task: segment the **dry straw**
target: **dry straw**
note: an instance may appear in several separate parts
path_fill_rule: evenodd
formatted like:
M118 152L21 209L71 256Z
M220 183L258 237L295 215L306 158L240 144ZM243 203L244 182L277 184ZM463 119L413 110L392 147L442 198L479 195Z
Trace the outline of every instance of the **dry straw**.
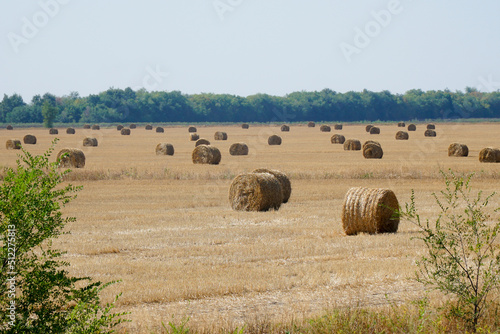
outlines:
M214 138L216 140L227 140L228 137L226 132L217 131L216 133L215 131Z
M212 164L216 165L220 163L221 159L221 154L218 148L208 145L199 145L193 150L192 155L192 160L194 164Z
M132 129L136 129L137 125L133 123L131 124L130 124L129 128Z
M52 128L49 130L49 134L54 135L58 134L58 129L54 128Z
M98 146L98 142L96 138L90 137L85 137L83 141L83 146L86 147L96 147Z
M334 134L331 138L331 143L334 144L343 144L345 141L345 136L338 134Z
M150 124L149 124L145 126L145 130L152 130L153 128L154 127Z
M100 126L97 124L93 124L95 125L92 125L91 129L94 130L100 130Z
M174 148L172 144L166 143L159 143L156 147L156 155L168 155L173 156L174 154Z
M193 133L191 134L190 135L190 139L191 141L195 141L199 139L200 138L198 134L197 133Z
M118 125L117 127L117 131L121 131L124 127L123 125Z
M196 127L192 126L191 125L188 129L188 132L191 133L197 132L197 131Z
M75 148L67 148L60 151L57 156L57 160L59 163L59 167L66 168L83 168L85 165L85 157L84 152L80 150Z
M379 142L373 141L366 141L363 145L362 150L363 152L363 156L367 159L381 159L383 156L383 151L381 146Z
M412 124L408 125L408 131L416 131L416 126L415 124Z
M30 134L28 134L24 136L23 140L24 144L31 144L33 145L37 143L37 140L35 136Z
M283 203L287 203L290 197L292 191L291 184L291 183L287 175L281 171L263 168L259 168L251 172L254 173L268 173L272 175L279 181L281 187L283 199L282 200Z
M202 138L202 139L197 140L195 144L195 146L204 145L210 145L210 142L207 140Z
M427 129L435 129L435 125L433 124L427 124Z
M425 131L424 136L427 137L436 137L436 132L433 130L428 129L428 130Z
M21 141L17 139L10 139L6 141L6 149L11 150L21 149Z
M229 151L230 155L235 156L244 155L248 155L249 151L249 150L248 146L244 143L235 143L230 146Z
M11 125L7 125L6 129L9 130L13 130L13 126Z
M393 191L388 189L370 188L357 187L350 188L346 194L343 205L342 214L342 221L344 232L348 235L355 235L359 233L368 233L372 234L379 233L393 233L397 232L399 223L399 218L396 213L399 208L398 201Z
M451 143L448 149L448 156L463 157L467 157L469 152L467 145L458 143Z
M89 129L92 127L88 124L84 124L83 127L83 129Z
M369 133L372 134L380 134L380 128L376 127L373 126L370 130Z
M280 137L276 135L273 135L268 138L268 144L271 145L281 145L282 141L281 137Z
M314 128L315 127L315 123L311 121L312 122L308 122L307 126L311 128Z
M164 133L164 128L162 127L156 127L156 133Z
M489 147L481 150L479 154L479 161L482 162L491 162L493 163L500 162L500 150L496 148Z
M331 132L331 127L327 125L321 125L320 127L320 131L323 132Z
M76 132L76 130L75 129L70 127L71 128L67 128L66 131L67 134L75 134Z
M399 122L398 125L398 127L405 127L406 126L404 122Z
M252 173L248 174L239 174L231 183L229 191L229 199L232 209L240 211L267 211L271 209L277 210L281 207L283 197L281 185L277 178L271 174L267 173Z
M344 142L344 150L361 150L361 143L359 140L355 139L349 139Z
M123 128L123 130L122 128L120 132L121 134L122 135L129 135L131 134L131 130L128 128Z
M249 124L245 123L244 123L241 125L242 129L249 129Z
M408 132L404 131L398 131L395 136L396 140L407 140L409 139L409 135Z
M368 132L369 133L371 129L373 126L374 125L369 124L371 125L367 125L365 128L366 132Z
M287 125L285 124L281 126L281 131L284 132L288 132L290 131L290 127Z
M334 127L335 130L342 130L343 129L343 125L341 124L335 124Z

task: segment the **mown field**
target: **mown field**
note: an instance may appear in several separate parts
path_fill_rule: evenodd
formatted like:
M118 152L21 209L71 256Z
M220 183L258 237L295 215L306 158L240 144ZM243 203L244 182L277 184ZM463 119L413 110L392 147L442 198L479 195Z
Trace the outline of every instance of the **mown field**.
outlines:
M158 332L162 322L179 321L188 317L190 327L213 331L259 322L283 322L317 315L332 307L349 306L376 307L413 300L424 295L424 288L410 279L415 271L415 261L426 251L418 240L416 227L402 220L397 234L345 236L342 229L341 213L344 196L348 189L355 186L388 188L393 190L401 204L407 202L413 188L423 217L434 218L438 210L430 193L441 190L444 184L439 171L451 168L457 172L476 172L472 187L487 192L497 191L500 180L500 164L479 163L478 154L483 147L500 147L500 123L446 124L437 123L435 138L424 137L425 125L420 123L407 141L395 141L396 124L380 125L381 135L369 135L363 125L344 125L344 129L324 133L304 125L292 125L290 132L281 132L279 126L251 126L246 130L236 126L198 126L198 134L220 149L223 158L219 165L194 165L190 158L195 143L190 141L187 127L165 127L165 134L145 130L143 126L133 130L130 136L123 136L113 127L94 131L78 128L73 136L61 128L58 135L49 135L47 128L0 130L0 142L15 138L22 139L27 132L36 135L37 145L25 145L29 152L39 154L45 152L55 137L60 139L54 152L67 147L81 148L86 156L86 166L69 174L69 183L84 186L77 198L64 209L65 214L76 217L77 221L67 226L71 234L60 237L54 245L68 252L63 258L71 263L70 272L80 276L90 276L100 281L123 280L103 292L105 302L121 291L118 311L129 311L132 322L124 325L124 330L141 333ZM228 198L229 185L234 176L261 167L277 169L289 174L292 184L292 196L277 212L237 212L230 208ZM344 151L342 145L329 143L334 132L364 142L369 139L379 141L384 151L383 159L364 159L360 151ZM469 145L469 156L462 158L447 157L447 148L453 141ZM19 151L1 148L0 166L13 166ZM230 156L229 147L234 142L245 142L250 148L249 156ZM174 156L155 156L155 146L161 142L172 143L175 149ZM82 147L82 140L88 135L97 138L99 147ZM281 135L283 142L281 146L269 146L266 139L273 134ZM215 131L227 131L228 141L213 141ZM500 206L500 197L496 196L491 204L492 208Z

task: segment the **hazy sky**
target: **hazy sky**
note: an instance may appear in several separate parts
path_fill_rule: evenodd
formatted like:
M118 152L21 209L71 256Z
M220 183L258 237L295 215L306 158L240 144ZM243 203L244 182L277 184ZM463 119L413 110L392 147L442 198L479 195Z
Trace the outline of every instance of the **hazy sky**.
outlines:
M401 93L413 88L462 90L467 86L473 86L485 91L500 89L500 0L469 1L457 0L302 0L149 0L141 1L119 0L67 0L3 1L0 6L0 95L18 93L28 102L34 94L49 92L61 96L77 90L84 97L110 88L143 87L149 90L179 90L185 93L227 93L245 96L257 93L265 93L281 96L294 91L331 89L339 92L368 90Z

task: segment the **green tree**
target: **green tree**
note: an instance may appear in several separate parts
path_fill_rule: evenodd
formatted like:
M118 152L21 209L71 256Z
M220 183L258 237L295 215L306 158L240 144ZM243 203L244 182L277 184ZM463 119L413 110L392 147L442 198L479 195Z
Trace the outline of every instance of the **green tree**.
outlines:
M45 127L49 128L53 128L53 123L58 114L58 112L57 108L52 105L49 101L45 101L42 108L43 122Z

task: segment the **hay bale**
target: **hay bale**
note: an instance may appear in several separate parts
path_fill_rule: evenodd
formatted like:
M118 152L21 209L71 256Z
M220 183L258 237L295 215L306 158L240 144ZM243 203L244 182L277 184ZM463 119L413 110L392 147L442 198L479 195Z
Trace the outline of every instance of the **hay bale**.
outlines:
M57 156L57 160L59 164L59 167L66 168L83 168L85 165L85 157L84 152L80 150L75 148L67 148L60 151Z
M50 129L49 130L49 134L53 135L57 135L58 133L58 129L52 128Z
M117 131L121 131L124 127L123 125L118 125L117 127Z
M467 145L458 143L451 143L448 149L448 156L463 157L467 157L469 152Z
M433 124L427 124L427 129L435 129L435 125Z
M290 127L289 126L284 124L284 125L281 126L281 131L284 132L288 132L290 131Z
M24 144L32 144L32 145L36 144L37 140L35 136L30 134L28 134L24 136L23 140Z
M291 187L291 183L287 175L281 171L268 169L264 168L260 168L255 170L251 172L254 173L268 173L274 176L279 182L281 186L283 199L282 200L283 203L287 203L290 197L292 189Z
M404 122L399 122L397 126L400 127L405 127L406 126Z
M200 138L198 134L197 133L194 133L190 134L190 140L192 141L196 141Z
M327 125L321 125L320 127L320 131L323 132L331 132L331 127Z
M371 125L367 125L365 128L366 132L368 132L369 133L371 129L373 126L374 125L369 124Z
M149 124L145 126L145 130L152 130L153 128L153 126Z
M398 231L399 219L397 215L397 210L399 210L399 204L394 192L388 189L356 187L350 188L346 194L343 205L342 214L342 221L344 232L348 235L355 235L359 233L368 233L372 234L379 233L394 233Z
M307 126L312 128L315 127L315 123L311 121L312 122L308 122Z
M244 123L241 125L242 129L249 129L249 124L245 123Z
M227 140L228 137L226 132L217 131L216 133L215 131L214 138L216 140Z
M173 156L174 154L174 148L172 144L166 143L159 143L156 147L156 155L168 155Z
M404 131L398 131L395 136L396 140L407 140L409 139L409 135L408 132Z
M380 134L380 128L374 126L370 129L369 133L372 134Z
M341 124L335 124L334 127L335 130L342 130L343 129L343 125Z
M281 137L280 137L276 135L273 135L268 138L268 144L271 145L281 145L282 141Z
M96 147L98 146L98 142L96 138L90 137L86 137L83 141L83 146L86 147Z
M156 133L164 133L164 128L162 127L156 127Z
M277 178L271 174L267 173L251 173L247 174L239 174L231 183L229 191L229 201L233 210L244 211L267 211L271 209L278 210L281 206L283 197L281 185Z
M342 135L338 134L334 134L331 138L331 143L334 144L343 144L345 141L345 137Z
M94 130L100 130L100 126L97 124L93 124L95 125L92 125L91 129Z
M196 127L192 126L191 125L188 129L189 134L190 133L197 132L197 131Z
M195 147L201 145L211 145L209 141L205 139L202 138L202 139L197 140L195 144Z
M479 161L482 162L491 162L493 163L500 162L500 150L496 148L489 147L481 150L479 154Z
M230 155L236 156L243 155L248 155L249 151L249 150L248 146L244 143L235 143L230 146L229 151Z
M131 124L130 124L129 128L132 129L136 129L137 125L133 123Z
M428 129L428 130L425 131L424 136L427 137L436 137L436 132L433 130Z
M66 129L66 133L69 134L75 134L76 132L77 131L73 128L70 127Z
M92 127L88 124L84 124L83 127L83 129L89 129Z
M196 146L192 153L192 160L194 164L211 164L218 165L221 160L221 154L218 148L208 145L200 145Z
M124 128L122 129L121 130L121 135L129 135L131 134L131 130L128 128Z
M383 151L381 147L380 143L379 143L375 141L366 141L363 145L362 149L363 153L363 156L367 159L381 159L383 156Z
M408 125L408 131L416 131L416 126L415 124L412 124Z
M344 150L361 150L361 143L359 140L355 139L349 139L344 142Z
M16 150L21 149L21 141L17 139L10 139L6 141L6 149L9 150Z
M7 125L6 129L9 130L13 130L13 126L11 125Z

